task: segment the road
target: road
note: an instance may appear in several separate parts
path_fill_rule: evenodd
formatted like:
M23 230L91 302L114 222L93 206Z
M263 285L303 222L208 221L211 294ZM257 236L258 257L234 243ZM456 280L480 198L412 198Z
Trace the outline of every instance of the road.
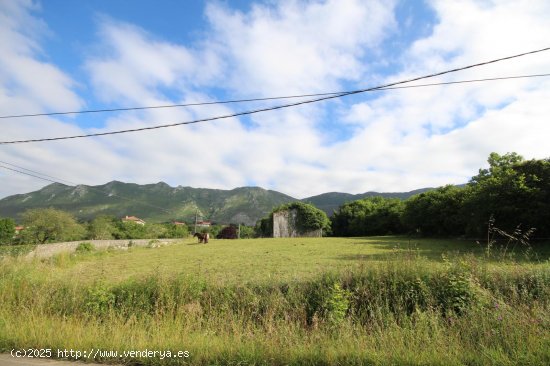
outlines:
M15 358L8 354L0 354L0 366L100 366L99 364L93 363L88 363L72 361L60 360L47 359L33 358Z

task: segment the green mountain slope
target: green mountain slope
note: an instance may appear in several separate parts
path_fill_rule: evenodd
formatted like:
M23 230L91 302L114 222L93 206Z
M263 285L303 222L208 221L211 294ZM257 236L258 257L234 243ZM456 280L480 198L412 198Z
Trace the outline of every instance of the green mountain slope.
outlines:
M271 211L274 206L297 200L278 192L255 187L247 187L225 190L184 187L172 187L164 183L141 185L114 181L103 185L90 187L85 185L71 186L55 183L34 192L6 197L0 201L0 216L17 218L19 214L29 208L52 207L67 211L80 219L87 220L102 214L113 215L119 217L127 215L137 216L147 221L160 222L172 220L193 221L197 212L202 219L222 223L243 223L251 225Z
M254 225L256 221L266 216L276 206L298 200L282 193L257 187L244 187L226 190L184 187L172 187L163 182L143 185L113 181L106 184L97 186L69 186L57 183L51 184L35 192L10 196L0 200L0 217L11 217L17 220L19 214L30 208L53 207L69 212L79 219L88 220L100 215L113 215L117 217L132 215L153 222L163 222L173 220L192 222L198 212L199 218L219 223L244 223L248 225ZM343 203L373 196L394 197L405 199L415 194L425 192L431 188L426 188L408 192L394 193L385 193L369 192L358 194L331 192L303 199L302 201L310 203L323 210L330 216Z

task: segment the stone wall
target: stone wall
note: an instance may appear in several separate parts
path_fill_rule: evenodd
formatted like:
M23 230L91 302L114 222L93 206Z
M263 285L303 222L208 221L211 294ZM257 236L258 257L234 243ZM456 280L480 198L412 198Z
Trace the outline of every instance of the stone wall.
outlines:
M71 253L76 251L76 249L80 243L87 242L92 243L96 249L103 249L105 250L110 248L121 249L128 249L130 242L132 246L136 246L145 247L151 245L168 245L185 239L141 239L109 240L83 240L79 241L44 244L38 245L35 250L26 255L26 258L47 258L60 253L66 252Z
M298 228L298 221L297 223L298 212L296 209L286 210L273 213L273 238L290 237L322 237L322 229L307 231L300 231Z

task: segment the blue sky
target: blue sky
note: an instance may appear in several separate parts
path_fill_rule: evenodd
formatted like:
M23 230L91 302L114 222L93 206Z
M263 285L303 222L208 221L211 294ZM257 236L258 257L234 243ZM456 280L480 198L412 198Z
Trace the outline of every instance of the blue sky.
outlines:
M432 73L548 46L550 5L547 1L363 1L355 0L311 1L118 1L8 0L0 2L0 115L6 115L155 105L314 93L362 88ZM141 183L166 182L171 185L228 189L252 184L301 198L325 192L405 191L422 187L464 183L484 165L489 153L515 151L530 159L550 156L546 140L550 133L549 116L550 77L452 86L441 86L368 93L315 104L238 118L139 133L76 140L0 146L0 160L76 183L95 185L114 180ZM228 114L282 103L257 102L202 107L0 120L2 141L60 136L149 126ZM431 82L532 74L550 72L550 51L437 78ZM0 197L40 189L46 182L0 168Z

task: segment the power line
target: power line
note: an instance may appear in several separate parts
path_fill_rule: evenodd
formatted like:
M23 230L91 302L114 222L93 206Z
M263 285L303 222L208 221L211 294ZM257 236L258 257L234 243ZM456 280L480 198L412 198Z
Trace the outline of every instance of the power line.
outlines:
M198 106L204 106L222 104L228 104L250 102L289 99L344 94L358 92L358 90L346 91L331 92L308 94L283 96L245 99L219 101L161 105L154 106L129 107L106 109L85 110L75 111L55 112L30 114L10 115L0 116L0 119L20 118L31 117L47 116L96 113L140 110L161 109L185 107ZM491 81L512 79L542 77L550 76L550 73L544 74L535 74L515 76L496 77L492 78L475 79L449 82L444 82L425 84L420 84L411 86L391 87L386 87L368 91L374 91L409 88L432 86L467 83Z
M28 169L17 165L2 161L0 161L0 168L2 168L46 181L65 185L66 184L59 181L64 181L76 186L80 184L63 179L58 178L39 172ZM156 209L161 210L167 213L172 213L171 211L159 206L153 205L143 201L125 197L114 193L105 191L101 189L91 186L87 186L89 189L112 196L128 201L137 203L151 207ZM18 169L7 167L1 164L9 165ZM38 175L41 175L50 178L45 178Z
M48 181L54 183L58 183L62 184L62 183L46 178L45 178L28 173L15 169L7 167L3 165L0 165L0 167L8 170L16 172L22 174L30 176L43 180Z
M340 94L344 92L329 92L325 93L296 95L273 97L257 98L233 100L202 102L179 104L173 104L153 106L135 107L129 107L106 109L84 110L78 111L60 112L40 113L32 114L10 115L0 116L0 119L15 118L46 116L77 114L99 113L106 112L131 111L138 110L158 109L182 107L198 106L222 104L227 104L248 102L263 101L286 99L303 98L317 96Z
M369 88L346 92L298 102L287 104L235 113L232 114L181 122L131 129L89 134L78 135L48 138L22 140L8 141L4 141L0 142L1 145L62 140L102 136L149 130L185 125L193 124L254 114L269 111L287 108L302 105L314 103L326 100L372 91L393 87L398 85L420 80L430 78L490 64L519 57L550 50L550 47L522 53L466 66L400 81Z
M447 82L430 83L426 84L420 84L405 86L388 87L378 90L385 90L402 89L413 88L434 86L449 85L459 84L480 82L493 81L514 79L544 77L550 76L550 72L545 74L534 74L528 75L510 76L489 78L475 79L463 80Z
M56 183L58 183L65 184L58 181L63 181L73 185L78 185L78 183L71 182L71 181L59 178L43 173L25 168L11 163L0 160L0 164L4 164L20 169L33 173L38 174L42 176L48 177L54 180L47 180Z

